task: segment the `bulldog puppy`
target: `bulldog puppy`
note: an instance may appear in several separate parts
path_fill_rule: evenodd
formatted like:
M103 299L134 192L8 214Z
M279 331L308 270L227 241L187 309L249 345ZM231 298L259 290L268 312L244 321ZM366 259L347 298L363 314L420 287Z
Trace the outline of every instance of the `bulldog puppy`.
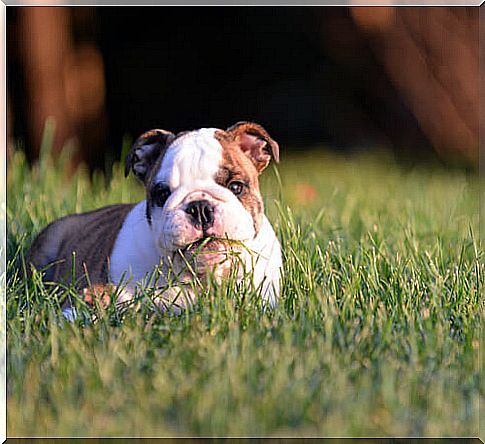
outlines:
M257 178L273 159L279 161L279 147L262 126L254 123L240 122L225 130L207 128L175 134L159 129L148 131L136 140L126 159L125 176L131 171L146 187L146 200L136 204L113 205L92 212L67 216L53 222L44 229L33 243L28 260L35 268L45 270L45 281L70 283L74 277L76 286L83 294L88 302L101 295L105 300L109 290L123 282L124 289L118 293L117 303L132 299L137 288L150 287L158 290L155 302L164 309L170 307L181 309L191 304L196 296L191 285L185 285L212 272L219 281L235 270L238 278L251 271L255 287L260 289L265 305L273 306L279 294L282 261L279 243L265 213ZM72 310L67 302L64 307L65 317L72 317ZM166 286L176 278L177 285Z

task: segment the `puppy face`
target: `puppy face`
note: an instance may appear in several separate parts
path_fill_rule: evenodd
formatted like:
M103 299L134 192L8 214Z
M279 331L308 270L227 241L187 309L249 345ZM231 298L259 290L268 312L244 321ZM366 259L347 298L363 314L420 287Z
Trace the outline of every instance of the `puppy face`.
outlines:
M225 131L216 129L202 129L175 135L166 131L154 130L146 133L137 140L127 159L127 170L131 169L145 184L147 192L147 203L146 214L157 246L162 257L168 259L179 272L188 266L198 274L203 274L209 270L224 274L230 266L229 257L244 248L244 243L256 237L261 225L264 209L259 187L258 177L272 157L278 160L278 146L260 125L242 122Z

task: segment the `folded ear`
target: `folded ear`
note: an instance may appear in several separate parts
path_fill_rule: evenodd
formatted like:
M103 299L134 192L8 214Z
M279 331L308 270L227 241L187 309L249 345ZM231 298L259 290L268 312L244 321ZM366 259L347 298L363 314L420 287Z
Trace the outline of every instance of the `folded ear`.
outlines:
M163 150L168 146L175 136L172 132L159 129L153 129L142 134L135 142L126 157L125 164L125 178L129 173L131 169L136 177L143 182L148 178L152 168Z
M277 142L273 140L264 128L259 124L247 122L238 122L225 131L233 136L234 140L238 143L241 150L251 159L257 170L260 174L268 165L272 157L277 162L279 162L279 146Z

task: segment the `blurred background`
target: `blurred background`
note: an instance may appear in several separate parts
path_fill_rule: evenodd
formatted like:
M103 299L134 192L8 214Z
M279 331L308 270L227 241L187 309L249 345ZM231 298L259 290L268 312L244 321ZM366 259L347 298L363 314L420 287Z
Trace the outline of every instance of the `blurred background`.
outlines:
M7 36L8 150L24 148L31 163L38 157L46 124L55 125L54 154L59 154L63 146L75 148L72 165L85 161L91 169L110 170L112 163L120 158L122 146L146 130L157 127L177 131L207 126L224 128L240 120L251 120L262 124L281 143L282 153L320 147L346 153L390 149L400 161L407 163L439 162L474 169L478 167L479 141L479 8L310 7L26 7L7 7Z

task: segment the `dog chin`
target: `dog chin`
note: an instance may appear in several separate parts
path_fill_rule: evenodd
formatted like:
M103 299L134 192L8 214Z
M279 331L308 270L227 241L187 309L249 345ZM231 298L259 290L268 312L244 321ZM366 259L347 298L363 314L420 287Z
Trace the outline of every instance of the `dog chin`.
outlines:
M175 258L181 262L182 267L190 269L198 275L206 275L213 272L217 275L224 275L229 271L231 264L231 258L234 254L235 249L229 242L217 239L201 239L189 244L175 253Z

